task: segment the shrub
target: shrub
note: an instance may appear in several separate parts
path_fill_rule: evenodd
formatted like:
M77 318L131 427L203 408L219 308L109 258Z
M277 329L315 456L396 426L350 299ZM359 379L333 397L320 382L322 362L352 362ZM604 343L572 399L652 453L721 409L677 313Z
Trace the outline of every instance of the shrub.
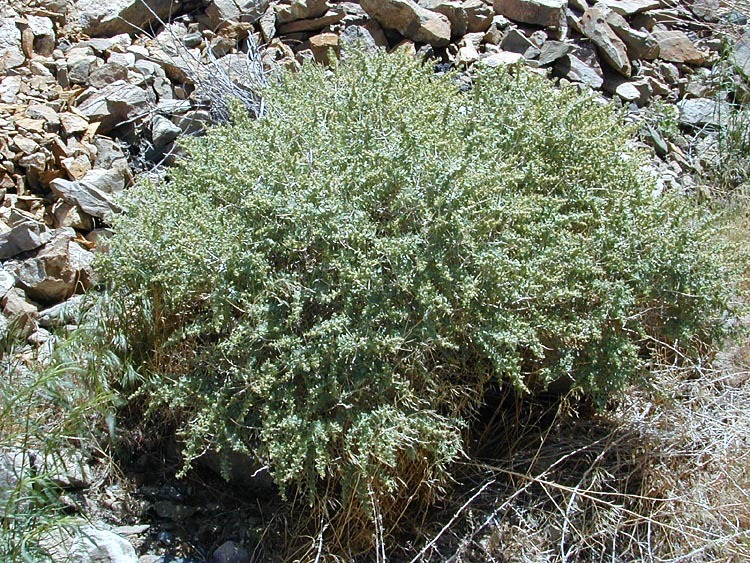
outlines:
M353 55L331 71L310 64L297 75L286 74L264 93L269 113L258 121L236 116L233 124L213 129L206 137L185 142L191 158L160 184L144 183L129 191L101 270L121 313L115 319L143 381L139 391L153 410L166 409L181 422L187 464L208 448L252 453L269 466L280 488L299 487L320 507L328 491L338 490L342 513L396 518L411 501L430 501L450 477L451 464L462 452L461 436L489 386L507 383L532 394L559 380L602 401L645 372L657 340L690 355L722 333L731 279L710 222L685 200L656 193L655 185L616 110L568 89L556 90L544 79L526 71L482 70L464 92L451 75L438 76L405 55Z

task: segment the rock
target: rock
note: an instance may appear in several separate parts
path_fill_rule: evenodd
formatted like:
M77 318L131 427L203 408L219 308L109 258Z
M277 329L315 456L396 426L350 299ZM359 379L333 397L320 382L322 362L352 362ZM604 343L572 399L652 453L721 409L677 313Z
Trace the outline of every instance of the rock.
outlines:
M612 75L607 77L603 85L603 89L609 93L617 95L626 103L635 103L639 108L646 104L652 93L649 81L645 78L641 78L633 80L628 80L618 75Z
M411 0L361 0L361 6L366 12L385 28L394 29L411 40L429 44L435 47L446 46L451 38L451 24L446 16L424 9Z
M544 66L552 63L564 56L570 51L571 47L567 43L551 40L545 42L541 47L538 61L540 66Z
M317 62L324 64L330 64L339 54L339 36L334 33L322 33L309 38L310 47Z
M22 83L22 76L7 76L0 80L0 102L11 104L15 103L17 99L17 96L20 91Z
M689 7L693 14L703 21L709 22L713 23L719 21L719 15L721 11L721 8L719 0L695 0Z
M510 29L503 38L500 44L500 48L505 51L522 54L528 59L532 59L539 54L539 49L522 33L516 29Z
M453 38L463 37L467 33L468 25L468 17L465 8L459 0L418 0L418 4L422 7L429 10L443 15L447 17L451 26L451 34Z
M467 67L480 60L480 55L475 45L470 41L463 40L456 56L455 62L456 66L463 67Z
M659 46L659 57L663 60L671 62L698 65L703 64L706 60L706 55L697 49L684 32L674 30L670 31L662 30L653 31L653 36Z
M561 29L565 27L566 17L566 0L494 0L494 8L496 13L515 21L546 27L550 27Z
M604 6L605 12L606 22L615 33L625 44L627 49L627 53L631 61L642 59L652 60L657 58L659 54L659 45L649 32L636 30L631 27L623 16Z
M93 37L98 36L109 37L120 34L131 34L147 27L152 22L160 18L164 21L169 20L169 16L178 9L179 4L178 0L110 0L106 2L99 0L78 0L74 4L75 8L73 16L84 33Z
M212 553L211 563L250 563L251 559L250 554L243 546L233 541L226 541Z
M467 33L483 32L487 31L492 23L494 14L494 10L482 0L464 0L463 7L466 13L467 19Z
M501 66L511 66L522 63L526 60L522 54L504 51L500 51L488 55L481 58L478 64L494 68Z
M662 7L662 3L661 0L602 0L602 3L621 15L629 17L646 11L657 9Z
M2 300L7 294L15 285L15 277L4 269L0 267L0 300Z
M277 25L288 23L298 20L318 18L324 15L328 9L326 0L280 0L275 8L276 14L276 21Z
M583 32L596 46L604 59L610 67L626 77L630 77L632 71L626 47L623 42L609 25L606 20L607 13L606 8L595 6L586 11L581 20Z
M90 121L100 122L99 131L105 133L111 130L123 121L136 117L143 113L147 106L148 99L144 89L124 81L117 81L94 93L78 105L78 111Z
M183 131L168 119L160 115L155 115L151 122L151 136L154 147L158 149L164 147L175 140L180 134Z
M52 239L31 258L21 261L10 261L4 266L15 275L18 285L23 288L30 298L43 303L59 303L71 296L78 289L86 289L91 285L93 274L91 267L94 256L72 240L77 236L72 228L63 228L52 231Z
M61 179L56 179L50 182L50 187L55 195L70 204L78 206L81 210L89 215L102 219L106 221L114 214L121 212L121 208L113 202L111 196L105 191L93 184L89 182L85 178L79 181L72 181Z
M743 74L746 78L750 78L750 34L747 34L742 37L733 45L732 50L729 56L729 60L739 72Z
M75 229L87 231L93 229L95 225L92 217L86 214L76 206L61 200L57 200L53 205L51 211L54 221L54 228L71 227Z
M28 220L15 225L8 231L0 234L0 260L4 260L22 253L37 249L50 240L50 235L45 226L40 223Z
M124 538L110 531L98 529L91 526L84 526L75 536L69 547L70 559L71 563L137 563L138 559L134 547Z
M38 309L37 305L27 298L26 294L22 289L14 287L8 291L3 300L3 312L5 316L11 319L20 319L23 324L30 327L33 323L32 320L38 315Z
M380 48L384 49L388 47L388 43L382 30L377 22L371 20L363 25L353 25L346 28L340 36L340 42L343 47L349 46L356 47L369 51L373 51ZM344 50L344 57L346 53Z
M42 473L56 485L63 488L86 488L90 486L91 482L90 470L88 466L80 452L74 451L72 452L52 455L48 453L43 459L38 460L39 464L37 471ZM67 303L63 303L58 306L63 306ZM84 296L76 296L80 298Z
M91 169L91 164L88 156L82 154L75 157L69 157L61 160L60 165L63 170L68 174L69 179L76 180L83 178Z
M600 73L594 68L572 54L567 54L557 60L554 69L554 74L559 77L562 77L574 82L579 82L587 85L594 89L600 88L603 84L604 80Z
M231 21L253 23L260 19L269 6L269 0L212 0L205 10L207 16L212 30L217 30Z
M15 512L16 507L8 507L8 503L25 474L29 470L31 463L30 454L15 450L0 451L0 511L5 514L11 514Z
M28 14L25 18L32 37L32 51L43 56L50 56L55 47L56 39L53 22L50 18Z
M323 16L317 18L295 21L285 24L279 26L277 32L282 35L310 31L316 31L335 24L344 19L346 12L340 8L335 8L327 11Z
M61 303L43 310L39 312L38 321L39 325L46 328L58 327L62 327L66 325L78 325L85 308L85 304L87 297L84 295L74 295ZM86 475L86 479L78 479L77 482L86 483L90 482ZM80 471L85 472L88 476L88 467Z
M679 112L679 121L681 125L694 127L723 125L729 117L731 107L725 102L719 102L713 99L699 98L681 100L677 105Z
M89 85L95 88L103 88L109 84L119 81L126 81L128 78L128 67L116 62L108 62L90 73L87 81Z
M89 126L89 122L84 118L76 114L69 112L61 112L58 116L62 130L65 136L69 136L78 133L85 132Z

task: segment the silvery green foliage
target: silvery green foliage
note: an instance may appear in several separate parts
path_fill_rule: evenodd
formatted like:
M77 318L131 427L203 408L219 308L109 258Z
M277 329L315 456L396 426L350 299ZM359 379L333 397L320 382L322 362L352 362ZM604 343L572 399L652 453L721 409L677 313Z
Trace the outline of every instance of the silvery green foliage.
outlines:
M321 481L340 482L345 499L429 497L444 483L461 448L461 430L490 384L507 383L532 394L559 380L603 400L643 373L651 360L653 338L694 355L698 344L719 336L732 284L711 226L686 201L657 193L617 112L569 89L557 90L532 72L481 71L468 92L461 92L450 75L438 76L405 55L352 56L332 71L310 65L295 75L286 75L263 94L269 111L258 121L237 116L234 123L188 142L191 159L159 185L142 184L129 192L101 268L115 298L123 302L119 322L153 410L167 407L180 421L188 463L207 447L252 452L268 463L279 486L298 485L318 499Z

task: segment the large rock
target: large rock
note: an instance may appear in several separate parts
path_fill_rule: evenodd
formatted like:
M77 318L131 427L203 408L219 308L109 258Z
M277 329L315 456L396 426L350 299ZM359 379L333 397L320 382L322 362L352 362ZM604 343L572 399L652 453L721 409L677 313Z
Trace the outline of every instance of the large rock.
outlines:
M594 6L585 12L581 20L583 33L595 44L604 59L610 67L626 77L630 77L632 70L628 56L627 49L624 43L607 22L607 9L602 6Z
M604 81L600 71L596 69L572 54L567 54L557 60L553 70L555 75L569 80L575 82L579 82L587 85L592 88L597 89L601 87Z
M55 195L68 203L79 207L83 212L106 221L114 214L121 212L121 208L113 201L112 196L106 191L106 186L98 185L84 178L79 181L71 181L63 179L55 179L50 182L50 187Z
M109 530L99 529L87 524L79 529L55 528L48 531L41 544L50 552L54 561L65 561L69 563L138 563L138 557L132 544L122 537Z
M750 34L747 34L736 42L729 57L730 62L746 77L750 79Z
M468 25L468 18L467 13L462 3L457 0L418 0L418 4L422 7L431 11L442 14L447 17L451 25L451 33L453 38L462 37L467 33Z
M694 98L680 101L677 105L679 112L679 122L683 125L695 127L710 126L718 126L724 124L728 118L731 108L727 103L705 98Z
M0 234L0 260L4 260L28 251L34 250L40 247L44 244L49 241L50 235L45 226L35 221L28 220L15 225L7 231Z
M467 33L486 32L492 23L494 14L494 10L482 0L465 0L463 6L467 15Z
M124 121L135 118L143 113L147 106L148 98L145 90L126 81L116 81L98 91L92 92L90 96L80 103L77 110L90 121L100 123L99 132L106 133L114 128Z
M706 54L698 50L686 34L680 31L674 30L670 31L662 30L653 31L653 36L659 45L659 58L670 62L701 65L706 61Z
M631 27L626 19L618 13L610 9L603 3L596 6L604 8L606 21L610 27L626 46L628 55L631 60L637 60L641 59L652 60L657 58L659 54L659 46L657 41L646 31L636 30Z
M28 297L41 303L59 303L71 296L78 289L85 290L91 285L93 274L91 267L94 258L93 254L83 248L73 240L77 234L71 227L53 230L51 241L39 250L34 257L21 261L8 261L4 267L15 276L18 285L24 289Z
M318 18L324 15L328 8L326 0L282 0L276 4L276 21L278 25L283 24L298 20Z
M624 16L631 16L646 11L660 8L662 4L661 0L602 0L606 5L616 12Z
M417 42L427 43L433 46L438 47L447 45L451 38L451 27L450 22L446 16L423 8L411 0L361 0L361 7L384 27L390 29L394 29L406 37Z
M82 31L91 36L112 36L124 33L133 34L159 18L165 21L178 12L183 0L110 0L105 2L100 0L76 0L73 18L77 20Z
M217 29L222 26L231 21L237 21L253 23L259 20L269 6L269 0L213 0L206 9L206 14L213 29Z
M566 22L566 8L567 4L566 0L494 0L494 8L496 13L515 21L546 27L553 27L559 29L565 28Z

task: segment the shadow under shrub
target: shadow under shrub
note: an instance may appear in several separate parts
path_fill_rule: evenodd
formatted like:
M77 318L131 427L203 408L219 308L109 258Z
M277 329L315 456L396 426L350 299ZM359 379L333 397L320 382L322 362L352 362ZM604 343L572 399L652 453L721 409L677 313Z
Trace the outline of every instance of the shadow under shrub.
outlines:
M242 118L187 143L190 160L159 185L145 183L129 191L101 269L121 312L115 320L142 380L138 393L155 409L168 409L180 421L186 465L208 450L247 452L269 467L280 488L302 490L317 507L339 506L349 524L371 520L382 533L411 504L433 501L450 478L451 464L462 453L462 428L470 423L488 385L501 380L533 394L554 382L604 400L646 372L655 340L693 356L724 331L732 272L710 220L683 198L656 194L655 185L617 112L569 89L555 90L546 80L526 71L484 70L464 93L450 76L437 76L406 55L354 55L331 71L312 65L271 85L265 94L269 113L258 121Z

